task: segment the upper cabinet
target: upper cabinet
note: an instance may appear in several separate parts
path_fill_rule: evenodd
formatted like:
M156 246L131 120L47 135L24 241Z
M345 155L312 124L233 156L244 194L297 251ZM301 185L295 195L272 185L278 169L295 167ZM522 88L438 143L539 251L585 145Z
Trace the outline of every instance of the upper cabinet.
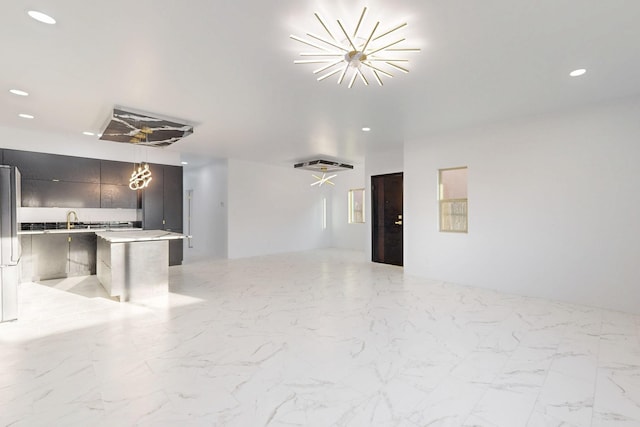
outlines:
M100 206L104 208L132 208L134 209L139 207L139 199L137 191L132 191L129 187L129 180L134 169L133 163L103 160L100 160Z
M22 151L5 149L4 152L4 163L10 165L17 166L21 173L23 179L72 182L93 183L100 184L100 160L86 158Z
M0 154L1 164L17 166L22 176L22 206L27 207L103 208L117 208L136 209L140 208L140 191L132 191L129 187L129 180L134 167L132 163L24 151L7 149L1 149Z
M53 207L76 208L101 208L100 185L92 183L36 180L28 179L23 178L21 187L22 207Z
M134 166L133 163L113 161L104 160L100 160L100 180L101 184L124 185L128 186L131 175L134 170Z
M139 207L139 199L137 191L132 191L128 185L125 185L100 184L100 208L122 208L135 209Z

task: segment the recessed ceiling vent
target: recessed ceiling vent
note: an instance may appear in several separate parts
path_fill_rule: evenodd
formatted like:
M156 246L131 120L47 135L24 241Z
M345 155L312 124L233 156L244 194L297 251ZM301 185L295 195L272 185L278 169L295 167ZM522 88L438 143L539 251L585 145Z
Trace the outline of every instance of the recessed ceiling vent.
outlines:
M326 173L335 172L353 169L353 166L348 164L333 161L323 160L313 160L311 161L303 162L295 164L294 168L313 171L315 172Z

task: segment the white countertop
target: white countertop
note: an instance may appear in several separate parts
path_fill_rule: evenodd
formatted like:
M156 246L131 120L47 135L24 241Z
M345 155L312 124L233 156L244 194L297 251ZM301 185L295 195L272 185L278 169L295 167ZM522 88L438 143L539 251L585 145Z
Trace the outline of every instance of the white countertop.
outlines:
M66 234L87 233L108 232L112 231L116 232L133 231L142 231L142 228L115 228L98 227L94 228L82 228L60 229L38 230L26 230L18 231L17 235L24 235L47 234Z
M143 230L121 231L113 229L115 230L96 232L96 236L102 238L111 243L120 243L144 241L165 240L182 239L186 237L186 236L180 233L169 232L162 230Z

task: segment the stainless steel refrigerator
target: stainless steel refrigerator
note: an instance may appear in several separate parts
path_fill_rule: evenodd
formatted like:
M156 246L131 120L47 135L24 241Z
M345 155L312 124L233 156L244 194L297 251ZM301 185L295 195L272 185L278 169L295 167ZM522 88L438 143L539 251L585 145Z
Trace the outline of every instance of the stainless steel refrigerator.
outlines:
M0 165L0 322L10 321L18 319L18 304L19 264L21 253L19 238L17 233L20 226L18 216L21 199L20 187L21 181L20 171L15 167Z

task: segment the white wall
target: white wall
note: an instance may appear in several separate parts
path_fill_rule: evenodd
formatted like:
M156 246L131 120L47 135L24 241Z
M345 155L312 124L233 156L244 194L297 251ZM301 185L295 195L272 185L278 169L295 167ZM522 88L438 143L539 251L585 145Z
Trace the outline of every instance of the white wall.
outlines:
M331 239L331 224L324 231L322 227L322 197L331 198L326 186L319 188L309 186L313 180L309 171L296 170L292 167L284 167L233 159L228 160L228 258L238 258L278 253L308 250L316 248L329 247ZM331 208L328 202L328 213Z
M405 273L457 283L497 289L514 293L562 300L640 313L640 264L638 257L640 230L640 198L637 193L640 182L640 98L574 112L534 118L407 142L405 146ZM437 204L437 169L468 165L469 234L438 233Z
M366 210L365 214L366 220L364 239L366 259L371 260L371 241L372 237L371 232L372 217L371 214L372 210L371 203L371 176L403 172L404 170L404 164L403 147L401 146L394 150L371 152L367 153L365 159L365 166ZM406 212L406 205L402 207Z
M2 134L2 142L0 142L0 148L4 148L45 153L128 162L144 162L174 165L180 165L180 153L161 148L149 147L140 147L130 144L99 140L97 136L73 135L65 135L41 132L0 126L0 134Z
M333 181L336 186L327 188L331 193L331 247L345 249L360 251L365 252L365 239L366 229L370 227L370 223L366 223L348 224L348 193L350 189L356 189L365 188L364 169L363 165L355 165L353 170L337 172L337 176Z
M228 169L226 160L211 160L211 162L197 167L185 166L183 170L184 208L184 226L183 231L192 235L192 240L184 239L184 263L209 258L226 258L228 241L227 236L228 217L227 202ZM189 201L186 193L192 189L191 208L191 219L189 222Z

